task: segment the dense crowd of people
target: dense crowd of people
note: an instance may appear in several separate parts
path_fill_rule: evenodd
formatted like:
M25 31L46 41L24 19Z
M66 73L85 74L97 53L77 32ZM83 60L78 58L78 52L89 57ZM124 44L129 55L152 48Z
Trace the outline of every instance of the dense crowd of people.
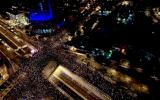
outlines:
M34 57L27 59L22 59L19 66L20 66L18 70L17 74L21 74L23 72L27 73L26 77L15 86L6 97L6 100L8 100L8 98L12 97L12 99L21 99L34 100L32 99L38 100L47 97L49 97L55 100L60 99L67 99L57 90L46 80L42 77L42 71L44 67L47 63L48 61L52 59L51 53L49 49L48 43L43 41L44 40L39 40L41 41L37 41L34 43L38 48L39 52L38 53L34 55Z
M90 84L92 84L110 96L114 100L132 100L137 98L132 95L131 96L131 91L127 89L117 85L115 85L111 83L106 80L96 71L91 70L92 66L79 63L76 62L76 56L67 50L63 48L64 42L63 44L63 39L59 39L64 35L60 34L55 36L54 36L45 40L42 39L38 41L35 41L34 45L36 45L39 51L38 53L34 55L34 57L27 59L22 59L20 65L18 72L18 74L22 73L23 72L27 73L25 79L24 79L17 84L11 91L6 98L12 97L18 99L16 98L31 100L33 99L38 100L45 97L49 97L53 100L60 100L67 99L67 98L46 80L42 77L42 71L45 65L47 65L48 61L53 60L57 61L57 63L63 65L69 69L71 71L87 80Z

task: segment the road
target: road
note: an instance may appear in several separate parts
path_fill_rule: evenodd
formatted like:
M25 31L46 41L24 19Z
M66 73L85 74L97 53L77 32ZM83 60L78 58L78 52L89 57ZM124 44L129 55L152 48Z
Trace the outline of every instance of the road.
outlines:
M16 60L14 59L18 57L17 56L14 51L7 50L3 45L0 45L0 51L2 51L6 56L12 60Z
M8 83L7 81L6 85L7 84L5 89L2 91L1 90L0 96L0 100L4 100L3 99L11 90L17 83L18 85L18 82L23 80L24 78L25 80L26 74L27 73L21 73L21 74L17 76L12 80Z
M4 38L4 41L8 43L12 48L16 49L22 47L23 45L14 39L14 37L13 33L6 29L3 28L5 27L0 27L0 36L3 40Z
M12 30L11 26L10 26L1 19L0 22L0 38L5 42L13 49L14 49L16 53L20 56L25 56L23 57L31 56L35 53L39 51L32 45L30 40L29 39L21 30L14 28Z
M121 70L118 70L118 66L119 68L120 66L115 65L115 61L112 61L112 63L110 65L106 66L101 65L93 59L86 58L88 57L84 54L82 54L75 52L70 51L72 52L70 53L76 54L77 58L77 63L89 64L89 68L94 70L95 71L100 72L100 74L104 79L113 84L115 84L119 82L123 83L123 86L130 89L135 92L143 93L147 93L148 95L149 91L149 86L138 81L134 78L125 73L121 72ZM100 71L104 70L103 71L103 72ZM116 67L117 69L114 68Z
M3 74L8 74L9 76L9 81L11 79L13 82L6 87L5 89L0 91L0 96L0 100L2 100L1 98L2 98L17 84L17 80L21 77L23 77L22 75L18 76L19 77L15 80L11 78L14 76L15 76L15 74L19 66L17 64L21 58L22 57L26 57L26 55L28 55L30 56L33 52L30 51L34 49L34 54L36 49L31 43L28 43L30 42L26 40L29 38L23 39L26 37L20 38L23 36L19 37L21 36L14 33L17 33L22 35L22 33L20 31L16 30L13 32L9 29L10 27L10 26L0 20L0 54L2 55L7 72ZM0 86L5 84L5 81L4 83L0 85ZM8 81L8 80L4 80L7 81Z
M20 30L21 29L14 28L13 31L14 29L14 34L21 38L22 39L28 42L31 40L27 38L29 37ZM0 25L8 29L10 27L11 28L11 26L8 26L10 25L4 21L5 20L0 19ZM13 34L13 33L12 32L12 34Z

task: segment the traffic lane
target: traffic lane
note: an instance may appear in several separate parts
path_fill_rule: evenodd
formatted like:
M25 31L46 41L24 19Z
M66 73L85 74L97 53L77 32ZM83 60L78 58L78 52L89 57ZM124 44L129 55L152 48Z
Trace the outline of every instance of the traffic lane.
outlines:
M6 33L8 32L1 27L0 28L0 35L4 38L8 40L8 41L12 43L17 47L22 47L24 45L21 44L12 37L14 36L9 35L11 32ZM7 42L7 41L6 40L6 42Z
M7 50L3 45L0 45L0 51L2 51L8 58L13 59L17 57L17 56L14 52L14 51Z
M24 33L20 30L16 28L14 28L14 34L12 31L11 32L9 28L10 28L12 27L8 25L10 24L5 23L4 21L0 20L0 25L5 28L8 29L12 34L16 35L24 40L28 42L30 41L25 33Z

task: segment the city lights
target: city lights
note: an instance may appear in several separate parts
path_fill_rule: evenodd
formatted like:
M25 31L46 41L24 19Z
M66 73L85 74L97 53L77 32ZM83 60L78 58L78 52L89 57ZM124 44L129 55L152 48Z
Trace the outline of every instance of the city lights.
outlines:
M159 0L80 0L4 0L0 0L0 77L0 100L39 100L43 99L48 100L123 100L156 100L159 98L160 88L160 50L159 46L160 40L160 8L158 4L160 4Z

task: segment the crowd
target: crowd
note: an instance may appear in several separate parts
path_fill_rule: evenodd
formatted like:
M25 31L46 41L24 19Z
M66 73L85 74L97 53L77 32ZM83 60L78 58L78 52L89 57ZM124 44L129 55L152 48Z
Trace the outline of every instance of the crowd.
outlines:
M34 100L39 100L45 97L50 97L54 99L54 100L61 99L66 99L63 95L62 93L61 93L57 90L46 80L42 77L42 71L44 67L47 63L48 61L52 59L51 52L48 50L49 48L48 44L42 40L38 41L34 41L36 42L34 43L37 47L39 51L39 52L32 57L33 58L26 59L22 59L20 65L18 66L20 66L18 70L17 74L20 74L24 72L27 74L25 78L16 85L5 98L7 100L11 97L14 99L12 100L21 99L19 100L23 99L30 100L36 99Z
M27 73L26 74L26 77L15 86L10 92L6 98L6 100L10 97L27 100L34 100L32 99L38 100L45 97L50 97L55 100L62 100L67 99L64 95L57 90L46 80L42 77L42 71L44 67L48 62L48 61L53 60L57 61L59 65L60 64L63 65L73 72L87 80L87 81L95 86L107 94L112 97L113 100L129 100L136 99L131 95L129 94L130 90L123 88L124 87L114 85L104 79L100 74L95 71L89 69L91 66L83 64L78 63L77 64L75 55L74 55L70 53L65 49L63 47L64 44L63 41L59 41L61 37L62 36L54 36L54 37L43 40L35 41L34 45L35 44L39 50L39 52L29 59L22 59L20 65L18 72L19 74L23 72Z

